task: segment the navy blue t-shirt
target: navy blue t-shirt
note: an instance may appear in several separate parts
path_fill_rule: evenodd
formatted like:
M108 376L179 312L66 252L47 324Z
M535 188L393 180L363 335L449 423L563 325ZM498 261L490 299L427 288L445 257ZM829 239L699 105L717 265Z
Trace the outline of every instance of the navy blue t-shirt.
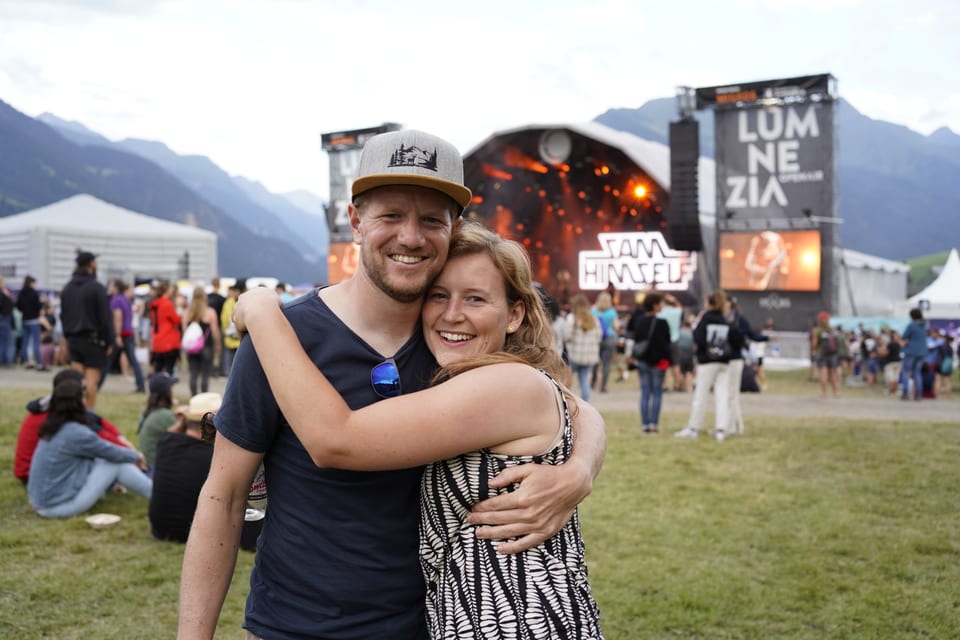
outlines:
M427 638L424 614L425 589L418 558L419 493L422 468L379 472L361 472L317 468L280 413L250 340L244 339L238 349L215 425L222 436L248 451L264 452L268 507L251 576L244 627L256 634L272 639L315 638L359 639L382 637L409 639ZM370 370L385 359L335 316L315 292L284 305L284 311L309 356L353 409L381 400L370 384ZM426 387L437 366L419 331L394 356L401 374L401 388L406 394Z

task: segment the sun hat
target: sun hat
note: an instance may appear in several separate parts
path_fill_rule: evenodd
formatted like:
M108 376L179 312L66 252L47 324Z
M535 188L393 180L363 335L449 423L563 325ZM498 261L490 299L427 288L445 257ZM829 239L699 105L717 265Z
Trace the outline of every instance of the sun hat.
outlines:
M464 184L462 156L451 143L430 134L416 130L402 130L378 135L368 140L362 151L357 176L352 185L352 196L357 196L373 188L392 185L406 185L419 186L437 190L449 196L462 207L466 207L472 199L472 193Z
M222 397L219 393L211 392L205 392L196 395L191 398L187 409L185 413L187 419L193 421L200 421L206 413L219 411L222 401Z

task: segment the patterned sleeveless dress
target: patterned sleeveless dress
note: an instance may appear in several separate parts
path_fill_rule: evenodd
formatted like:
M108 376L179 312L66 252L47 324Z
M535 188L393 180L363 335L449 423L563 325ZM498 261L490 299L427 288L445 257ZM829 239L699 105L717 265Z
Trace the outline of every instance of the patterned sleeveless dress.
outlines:
M488 481L505 468L527 463L562 464L569 458L573 444L572 422L567 404L556 382L551 379L556 387L563 422L562 431L553 447L545 454L534 456L516 456L500 454L484 449L429 465L424 475L421 494L420 555L427 586L427 618L431 639L603 639L599 627L599 611L588 584L579 519L576 513L560 532L534 549L512 555L498 554L489 540L476 539L474 526L466 522L471 506L480 500L512 489L490 489Z

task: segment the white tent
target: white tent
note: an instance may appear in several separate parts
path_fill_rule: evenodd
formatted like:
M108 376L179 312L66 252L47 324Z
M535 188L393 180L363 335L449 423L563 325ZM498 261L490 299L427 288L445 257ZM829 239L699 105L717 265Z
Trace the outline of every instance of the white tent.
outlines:
M920 292L911 297L907 301L911 307L927 307L924 312L926 318L960 319L960 257L956 248L952 248L945 264L936 280Z
M44 207L0 219L0 272L13 287L18 287L24 276L29 274L36 278L40 289L59 291L67 283L75 267L74 261L77 250L90 251L98 255L98 279L121 278L131 282L136 278L186 279L206 283L216 274L217 256L217 236L213 232L144 215L107 203L87 194L80 194Z

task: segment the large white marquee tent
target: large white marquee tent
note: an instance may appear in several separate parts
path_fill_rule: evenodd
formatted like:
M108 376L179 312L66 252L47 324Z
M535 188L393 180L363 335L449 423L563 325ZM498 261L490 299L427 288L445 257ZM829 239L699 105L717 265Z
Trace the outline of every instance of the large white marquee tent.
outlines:
M38 288L58 291L68 282L75 267L74 261L77 250L90 251L98 255L98 279L121 278L131 283L136 279L166 278L208 282L216 274L217 256L217 236L213 232L144 215L107 203L87 194L79 194L44 207L0 219L0 271L12 287L19 287L23 277L29 274L38 280Z

